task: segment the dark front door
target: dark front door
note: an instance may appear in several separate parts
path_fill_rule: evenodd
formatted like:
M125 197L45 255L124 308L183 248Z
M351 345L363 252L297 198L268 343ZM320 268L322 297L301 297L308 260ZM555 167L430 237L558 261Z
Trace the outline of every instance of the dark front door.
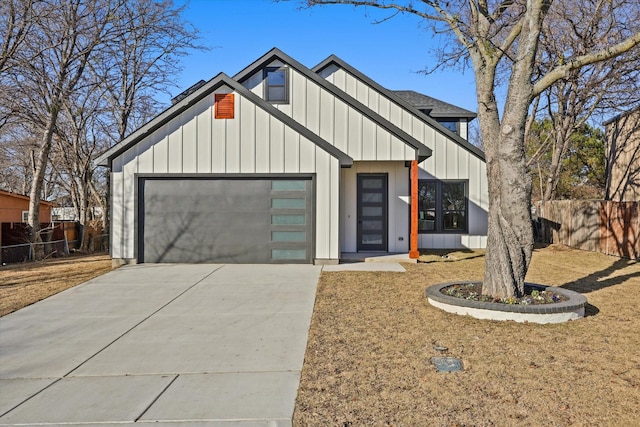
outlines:
M358 241L357 250L362 252L369 251L388 251L388 195L387 174L357 174L358 219L357 234Z

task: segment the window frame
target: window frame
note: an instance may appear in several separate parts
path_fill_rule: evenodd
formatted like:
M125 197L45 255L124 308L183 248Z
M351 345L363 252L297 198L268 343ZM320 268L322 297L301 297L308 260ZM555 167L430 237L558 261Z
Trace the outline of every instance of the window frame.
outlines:
M268 102L275 104L289 104L289 67L283 66L272 66L264 68L263 73L264 99ZM269 73L279 71L283 72L284 81L283 85L270 85L268 77ZM284 97L281 99L270 99L269 94L270 94L269 89L271 87L283 87L284 91Z
M418 234L468 234L469 230L469 179L446 180L428 179L418 179L419 193L422 184L435 184L435 193L436 197L435 204L435 226L433 230L422 230L418 229ZM464 184L464 219L463 228L455 229L445 229L444 218L445 212L452 211L461 211L456 209L445 209L443 203L444 185L449 184L458 184L460 183ZM420 200L418 200L418 217L420 217Z
M441 119L436 119L437 122L446 129L455 134L459 136L460 136L461 131L460 126L460 119L453 119L443 118ZM450 124L455 124L455 130L447 126L450 122Z

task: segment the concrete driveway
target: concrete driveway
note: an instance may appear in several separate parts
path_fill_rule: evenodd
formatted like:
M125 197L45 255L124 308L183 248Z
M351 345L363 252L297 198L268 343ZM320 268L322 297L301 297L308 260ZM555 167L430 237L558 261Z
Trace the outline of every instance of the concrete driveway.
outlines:
M290 426L291 422L318 280L321 267L306 265L142 265L123 267L0 319L0 425L135 425L162 421L162 426Z

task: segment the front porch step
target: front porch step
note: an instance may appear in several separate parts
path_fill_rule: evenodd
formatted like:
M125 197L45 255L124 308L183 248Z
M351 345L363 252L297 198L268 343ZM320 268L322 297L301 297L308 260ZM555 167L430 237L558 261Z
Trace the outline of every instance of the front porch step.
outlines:
M341 253L340 263L370 262L382 262L389 263L394 262L417 263L417 259L410 259L408 253L369 252L360 252L356 253Z

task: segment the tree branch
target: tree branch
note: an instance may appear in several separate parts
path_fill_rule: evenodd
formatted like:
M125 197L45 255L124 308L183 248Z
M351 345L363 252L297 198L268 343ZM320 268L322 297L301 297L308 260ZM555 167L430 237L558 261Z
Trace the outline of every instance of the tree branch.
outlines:
M565 77L572 71L591 64L613 58L640 45L640 31L623 41L613 46L588 54L579 56L567 62L566 64L560 65L550 71L534 84L533 89L532 96L536 96L549 87L557 81Z
M394 3L387 4L369 0L307 0L307 5L310 7L316 5L352 5L356 7L367 6L383 9L395 9L401 12L410 13L421 17L425 19L443 22L447 22L442 16L432 15L418 10L411 6L406 6ZM436 7L437 3L429 0L423 0L423 3L437 10Z

